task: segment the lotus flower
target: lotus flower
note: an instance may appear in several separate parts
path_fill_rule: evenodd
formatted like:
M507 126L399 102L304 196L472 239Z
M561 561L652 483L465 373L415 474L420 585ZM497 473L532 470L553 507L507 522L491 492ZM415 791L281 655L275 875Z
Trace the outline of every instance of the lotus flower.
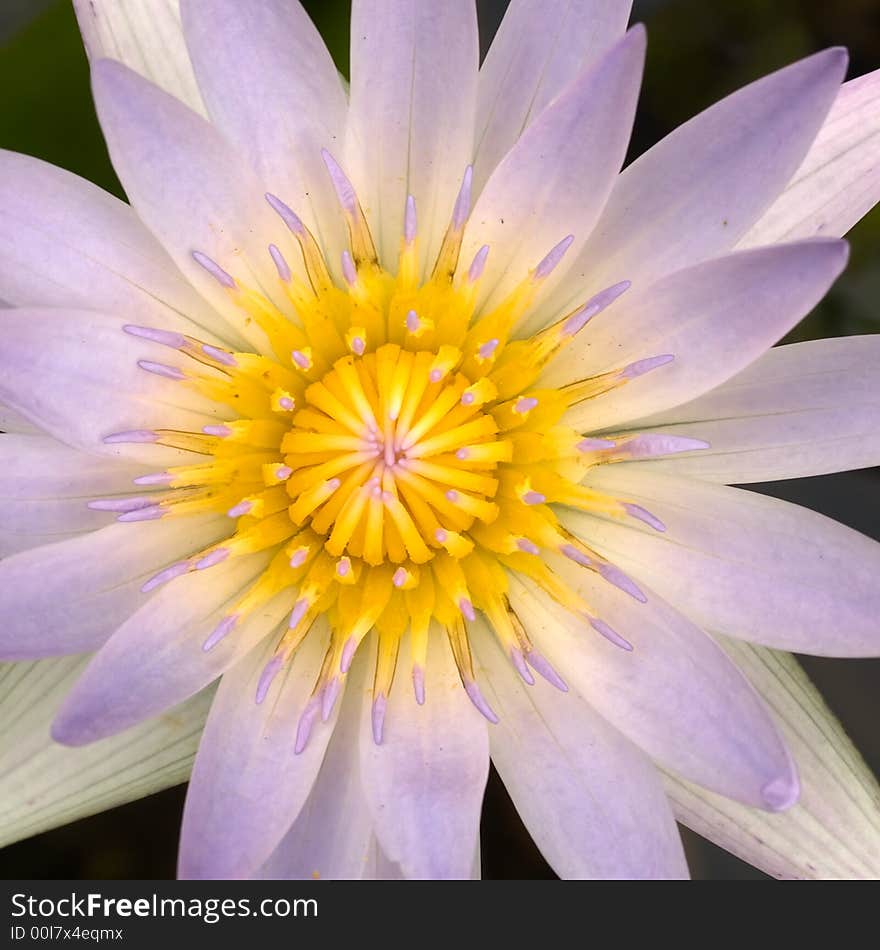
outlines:
M538 847L561 877L678 878L688 876L674 814L777 874L807 873L812 849L827 850L820 873L866 877L877 868L877 810L858 764L840 806L827 776L851 751L815 702L787 657L736 642L820 655L878 655L880 546L811 511L727 485L836 471L880 462L876 336L770 348L818 303L847 263L842 235L879 197L877 75L844 84L845 51L824 50L746 87L685 124L623 171L647 42L640 25L624 33L628 3L514 0L481 68L474 3L355 0L349 90L296 0L185 0L176 6L78 2L100 122L130 207L66 172L21 155L3 154L0 295L6 302L0 372L6 558L0 564L3 654L10 661L93 653L93 657L12 667L46 699L28 716L33 693L20 693L28 739L13 744L22 834L39 823L50 761L94 794L52 821L120 799L111 777L150 753L126 795L174 781L210 700L184 810L179 870L182 877L467 877L479 872L478 822L490 756ZM28 751L50 704L55 742L84 749Z

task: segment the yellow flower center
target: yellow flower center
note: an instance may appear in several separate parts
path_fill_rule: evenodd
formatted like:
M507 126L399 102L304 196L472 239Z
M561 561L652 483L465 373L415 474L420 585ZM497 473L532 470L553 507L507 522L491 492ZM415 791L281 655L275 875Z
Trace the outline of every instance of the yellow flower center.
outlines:
M461 373L448 373L431 350L413 352L395 344L384 344L373 353L340 357L328 373L305 389L305 407L294 415L292 430L284 436L281 447L291 474L287 482L291 519L325 537L324 551L340 560L336 571L344 575L353 570L351 558L362 559L367 565L427 563L443 548L460 558L474 547L463 535L477 519L490 524L498 515L498 506L491 502L499 487L494 471L499 457L510 456L510 444L497 439L498 426L492 416L481 411L480 391ZM406 577L405 566L397 577Z
M215 510L235 520L229 538L164 569L145 585L145 591L184 573L257 551L271 552L268 568L238 599L204 645L209 650L248 616L282 592L289 591L291 614L258 690L260 702L321 613L328 617L331 633L327 656L295 745L303 748L318 709L327 717L358 647L375 629L374 732L377 743L402 640L408 632L415 696L424 702L427 641L432 627L447 634L467 692L486 717L495 720L476 683L466 628L480 610L524 679L531 683L530 667L565 689L563 681L536 651L507 600L508 571L523 574L618 645L629 647L544 561L542 553L560 554L644 600L632 581L562 527L557 513L561 505L616 517L633 516L663 528L642 508L583 487L582 476L595 464L626 458L633 434L586 438L560 421L569 405L618 386L668 358L636 364L555 390L539 386L543 369L593 316L627 288L613 287L527 341L514 337L541 284L571 242L564 239L495 309L476 313L477 290L488 249L483 248L464 274L457 264L467 214L469 172L431 275L420 279L414 205L410 199L396 275L380 267L363 213L347 179L329 156L325 156L346 215L352 248L342 256L343 282L335 283L315 239L286 204L266 196L299 241L304 267L297 276L274 244L270 249L279 274L279 305L237 281L199 251L193 255L229 292L247 325L256 324L266 337L260 353L226 351L184 335L131 326L127 332L173 347L190 359L182 368L144 360L139 365L222 404L227 421L200 431L146 430L109 436L108 441L150 441L196 453L202 460L137 480L159 489L114 506L125 522Z

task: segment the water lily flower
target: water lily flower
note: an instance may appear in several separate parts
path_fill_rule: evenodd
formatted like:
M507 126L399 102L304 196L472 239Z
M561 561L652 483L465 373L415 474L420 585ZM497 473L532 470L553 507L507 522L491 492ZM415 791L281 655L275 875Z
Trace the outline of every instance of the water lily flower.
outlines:
M760 648L850 657L880 654L880 545L806 509L730 486L880 463L880 335L771 347L818 303L847 263L842 235L880 196L880 79L875 73L844 84L846 52L824 50L745 87L682 126L623 170L647 43L626 2L514 0L481 68L472 1L354 0L350 90L297 0L193 0L164 4L76 3L91 62L95 106L130 207L70 174L23 155L3 153L0 180L0 296L5 302L0 363L3 559L0 563L0 649L21 678L16 702L29 726L10 771L30 793L18 820L34 831L50 755L70 791L110 804L114 777L146 757L133 794L178 780L208 707L183 816L179 871L183 877L467 877L479 873L478 823L490 756L538 847L561 877L687 877L675 815L776 874L798 873L816 843L829 853L820 873L866 877L877 870L877 811L870 780L787 656ZM52 708L54 741L75 748L29 754ZM838 799L829 777L837 756L856 762ZM56 821L90 806L53 804Z

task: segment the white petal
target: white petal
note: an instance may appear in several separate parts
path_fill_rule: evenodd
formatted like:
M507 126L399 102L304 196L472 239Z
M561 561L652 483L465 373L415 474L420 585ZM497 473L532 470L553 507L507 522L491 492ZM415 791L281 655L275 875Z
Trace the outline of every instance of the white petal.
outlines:
M486 308L496 304L567 235L573 235L574 243L549 280L557 280L586 240L601 211L622 164L629 140L642 73L646 41L643 27L635 27L596 62L584 70L529 127L495 169L479 197L467 227L462 248L462 260L467 264L482 245L489 244L489 256L480 285L478 304Z
M624 34L631 6L628 0L513 0L508 7L480 71L478 95L474 178L475 190L480 190L494 168L519 137L522 132L567 85Z
M729 251L783 189L808 151L836 95L846 70L847 56L843 49L829 49L790 65L735 92L673 131L623 172L590 239L569 272L569 279L541 310L547 316L570 309L602 289L626 279L641 287L671 272Z
M880 334L818 340L775 347L721 386L690 402L633 424L640 431L658 431L708 441L709 448L653 461L639 462L655 470L730 484L787 479L880 465Z
M135 524L113 524L99 530L23 552L0 561L0 655L8 660L96 650L121 623L148 600L139 588L156 571L229 533L229 518L211 515Z
M784 191L740 241L739 246L744 247L817 235L843 235L880 200L880 163L876 160L880 145L880 69L844 84L805 159Z
M406 195L413 194L417 208L422 259L433 263L442 233L449 221L462 176L472 157L478 66L476 6L468 0L446 0L442 3L425 3L420 0L355 0L352 7L351 98L346 159L384 264L394 269L403 231Z
M111 522L115 516L111 513L91 510L87 505L88 499L132 492L132 478L144 473L144 469L110 458L88 455L70 448L50 437L41 434L0 434L0 556L59 540L66 536L101 527Z
M427 879L469 878L478 837L481 803L488 773L489 757L486 724L464 692L448 644L438 629L433 631L429 645L425 705L418 706L406 676L397 676L387 704L382 745L375 745L371 725L372 696L364 694L360 747L362 778L379 842L388 859L400 865L406 878Z
M178 0L74 0L74 6L87 53L92 62L105 58L118 60L186 103L189 107L204 114L205 110L188 55L181 26Z
M666 531L642 530L633 519L617 522L574 513L566 520L597 549L711 631L800 653L839 656L880 656L880 586L880 543L808 509L749 491L666 475L641 472L633 465L624 470L607 468L589 475L588 484L643 506L664 523Z
M257 876L266 879L347 880L375 877L377 844L372 829L372 816L361 786L358 746L362 692L365 687L366 661L359 655L352 666L336 725L317 778L301 811L288 832Z
M562 694L540 678L529 688L520 681L483 622L469 625L487 684L487 699L501 721L489 731L491 757L524 823L545 858L560 877L570 879L651 879L688 878L688 872L678 832L657 770L642 753L589 707L574 689Z
M316 682L327 644L326 624L319 620L264 703L253 702L259 678L276 645L270 641L223 676L199 749L187 797L181 834L179 876L183 878L239 878L252 876L269 857L300 812L315 781L338 715L339 702L327 724L317 724L305 749L298 755L293 752L298 721Z
M630 291L578 335L573 343L551 365L542 384L554 386L616 370L646 358L671 355L675 359L600 396L577 403L566 415L566 423L582 431L603 429L683 403L725 381L760 356L818 303L846 264L847 244L836 240L813 240L735 253L676 272L639 291Z
M616 647L592 630L587 620L564 609L540 590L530 590L515 575L511 580L511 603L540 650L594 709L659 763L699 784L751 805L775 810L790 806L797 797L797 778L787 751L768 712L743 675L708 636L651 591L644 605L571 563L554 565L564 582L579 592L599 617L634 645L631 653Z
M0 150L0 285L4 298L15 306L78 307L125 314L128 322L198 334L209 342L215 342L214 330L219 331L217 317L188 283L153 236L138 219L131 207L84 179L32 157Z
M194 571L163 586L151 600L126 620L98 651L62 705L51 730L56 740L69 745L82 745L116 733L157 714L201 690L249 652L279 624L290 607L292 595L273 600L262 609L242 619L235 629L208 652L202 645L269 561L269 555L262 553L229 560L205 571Z
M338 262L344 225L321 154L322 147L339 156L344 134L347 101L337 70L322 38L297 0L262 0L258 3L243 3L238 0L182 0L181 9L187 45L212 122L238 147L270 191L292 206L320 241L326 234L330 261Z
M139 368L137 360L146 359L183 367L180 357L170 349L123 332L127 319L91 311L11 309L1 313L3 347L0 353L0 398L57 439L83 451L139 461L159 467L180 462L181 452L146 443L104 443L105 437L123 432L166 427L199 433L204 426L218 421L218 406L175 382Z
M227 322L246 339L257 345L266 340L252 319L247 321L224 287L193 260L193 252L205 253L230 275L281 304L280 282L266 247L275 242L293 268L302 259L290 233L264 200L265 187L221 133L202 117L119 63L103 59L92 66L93 96L114 167L137 214L168 251L178 267Z
M782 815L771 815L751 809L672 777L667 777L667 790L680 821L774 877L794 879L877 879L880 875L880 787L842 727L792 656L734 641L722 642L774 711L800 770L802 790L798 804Z
M0 665L0 716L4 724L0 761L0 846L177 785L187 780L213 691L208 690L161 716L143 723L121 736L106 739L85 749L69 749L50 740L49 725L64 695L88 660L78 656L32 662Z

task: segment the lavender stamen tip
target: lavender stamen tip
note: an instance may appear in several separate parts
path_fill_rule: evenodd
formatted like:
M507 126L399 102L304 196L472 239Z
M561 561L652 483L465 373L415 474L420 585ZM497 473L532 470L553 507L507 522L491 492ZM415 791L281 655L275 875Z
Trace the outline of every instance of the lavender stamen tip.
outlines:
M468 281L473 284L481 277L484 271L490 249L489 245L483 245L476 253L470 266L468 272Z
M593 629L610 642L616 646L628 652L633 651L633 645L621 636L602 620L598 618L589 617L589 622Z
M425 701L425 673L423 668L419 665L414 665L412 672L412 676L414 693L417 704L423 705Z
M228 289L233 289L236 285L235 279L210 257L199 251L193 251L192 256L195 261L220 284Z
M181 333L174 332L153 328L143 327L135 325L124 325L122 328L127 334L152 341L172 348L179 349L186 345L186 339Z
M381 745L383 740L384 722L387 705L387 700L385 696L380 693L374 699L371 712L371 721L373 740L376 745Z
M105 436L102 441L106 444L131 443L156 443L159 439L159 434L151 430L129 430Z
M223 618L203 644L202 648L204 652L208 652L212 649L224 638L230 633L237 623L239 619L239 614L233 613Z
M269 252L277 271L280 280L285 283L289 283L292 277L292 273L288 264L279 248L274 244L270 244L268 247Z
M469 164L465 170L461 186L454 207L452 222L452 226L454 230L460 230L466 222L470 212L473 167Z
M473 680L468 680L465 684L465 688L466 692L473 704L484 717L491 723L496 724L499 722L499 718L489 705L483 696L477 683Z
M538 280L542 280L549 276L558 265L573 242L574 240L574 235L568 235L550 250L537 266L533 273L533 279Z
M666 528L665 524L658 518L641 506L633 503L624 503L623 507L630 516L648 525L658 532L665 532Z
M404 238L407 245L411 245L415 240L417 232L417 222L416 205L414 197L410 194L406 198L404 225Z
M354 636L350 636L344 644L340 660L340 671L346 674L349 670L358 646L359 640Z
M290 207L278 197L270 193L266 193L265 198L272 209L276 212L291 232L298 236L304 235L306 231L302 221Z
M256 692L255 701L259 706L264 700L274 679L280 670L283 664L283 656L276 654L267 664L260 676Z

